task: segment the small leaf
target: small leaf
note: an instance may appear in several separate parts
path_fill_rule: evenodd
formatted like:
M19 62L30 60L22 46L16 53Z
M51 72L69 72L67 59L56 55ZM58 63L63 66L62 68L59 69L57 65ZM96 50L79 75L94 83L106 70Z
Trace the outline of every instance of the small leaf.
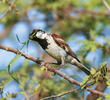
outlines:
M106 94L106 97L105 95L106 100L110 100L110 94Z
M97 35L96 31L92 30L90 30L91 39L95 40L97 36Z
M7 67L8 67L8 72L10 72L10 66L16 62L20 56L20 55L17 54L10 62Z
M92 75L96 73L96 72L95 68L91 68L90 72L91 72Z
M107 63L108 62L104 62L100 64L101 68L105 67Z
M110 86L110 80L105 83Z
M85 78L83 79L87 80L91 77L89 76L85 76Z
M40 85L39 83L34 89L36 91L39 89Z
M103 100L100 96L97 100Z
M107 79L106 84L110 86L110 79Z
M80 84L82 90L88 83L88 79L91 77L89 76L85 76L85 78Z
M43 71L48 69L44 66L43 65L40 69Z
M20 94L25 95L25 92L19 92Z
M8 50L8 47L6 47L5 50Z
M29 41L28 39L26 44L27 46L28 49Z
M17 34L16 33L16 37L19 43L21 43L19 38Z

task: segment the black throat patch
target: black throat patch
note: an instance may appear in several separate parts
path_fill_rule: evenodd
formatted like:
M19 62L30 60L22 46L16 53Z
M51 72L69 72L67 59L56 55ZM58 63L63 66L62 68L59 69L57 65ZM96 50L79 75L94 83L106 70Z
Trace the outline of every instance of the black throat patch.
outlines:
M46 48L47 50L48 48L49 43L48 43L46 38L43 39L35 38L34 41L37 41L45 51Z

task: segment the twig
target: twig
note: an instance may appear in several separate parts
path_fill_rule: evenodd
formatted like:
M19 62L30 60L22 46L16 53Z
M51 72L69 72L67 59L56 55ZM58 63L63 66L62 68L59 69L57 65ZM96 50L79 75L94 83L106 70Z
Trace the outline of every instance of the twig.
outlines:
M23 56L27 59L31 60L39 64L41 64L43 61L44 63L44 61L37 59L28 55L23 53L24 52L19 52L19 50L8 47L1 45L0 44L0 49L4 49L4 50L12 52L18 54L18 53L22 56ZM51 66L47 66L47 68L50 72L51 71L57 74L62 77L66 80L70 82L72 84L74 84L80 86L80 82L77 81L63 73L57 70L52 70L54 71L51 70ZM85 89L93 93L94 94L95 94L105 97L105 94L96 90L91 89L91 88L88 87L86 88Z
M39 62L40 64L42 60L37 59L33 57L23 53L23 52L16 49L15 49L1 45L0 44L0 49L4 49L4 50L12 52L18 54L18 53L22 56L23 56L27 59L31 60L39 64Z
M15 2L15 0L11 3L11 4L5 12L4 10L4 13L0 16L0 20L1 20L6 16L13 6Z
M81 88L76 88L78 89L73 89L65 92L63 93L57 94L59 95L54 95L40 99L41 100L49 100L47 99L57 98L65 95L73 92Z
M110 14L109 12L99 12L91 10L83 9L79 9L81 10L74 8L65 8L67 9L62 9L66 12L71 12L82 13L80 14L86 13L92 15L100 15L109 16Z
M106 0L102 0L102 1L106 8L110 11L110 7Z

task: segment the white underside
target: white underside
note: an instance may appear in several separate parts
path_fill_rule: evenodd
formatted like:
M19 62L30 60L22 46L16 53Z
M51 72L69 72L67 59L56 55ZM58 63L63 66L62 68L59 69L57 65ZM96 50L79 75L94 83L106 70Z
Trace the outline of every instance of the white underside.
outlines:
M49 44L50 42L50 45L48 45L48 49L45 50L47 53L58 61L61 61L62 57L64 61L64 62L73 64L74 63L77 61L76 59L66 53L64 49L63 50L60 46L59 47L50 35L47 37L46 38Z
M48 44L49 43L51 44L47 46L49 47L46 48L49 48L45 50L48 54L59 61L60 61L62 57L65 58L66 54L67 53L63 50L65 49L63 49L59 46L58 46L50 35L47 37Z

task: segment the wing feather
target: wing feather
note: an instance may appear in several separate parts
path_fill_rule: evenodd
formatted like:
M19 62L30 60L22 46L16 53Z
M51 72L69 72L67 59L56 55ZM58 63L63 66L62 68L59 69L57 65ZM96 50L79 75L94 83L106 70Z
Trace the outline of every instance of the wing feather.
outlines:
M51 35L56 43L68 53L66 54L70 54L69 55L75 58L80 62L80 61L77 57L76 55L68 45L63 39L60 35L56 34L51 34Z

